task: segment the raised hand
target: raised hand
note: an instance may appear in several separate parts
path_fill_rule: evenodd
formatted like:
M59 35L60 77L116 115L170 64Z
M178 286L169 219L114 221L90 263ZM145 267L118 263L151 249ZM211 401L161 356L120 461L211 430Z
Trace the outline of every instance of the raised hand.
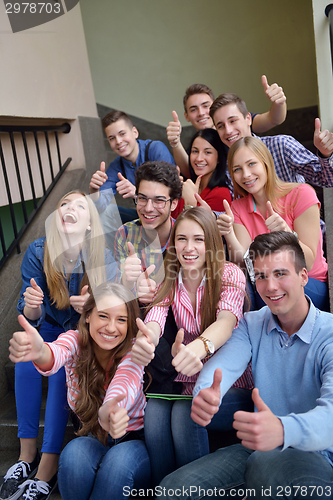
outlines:
M43 354L44 346L44 341L36 329L30 325L26 318L22 315L18 315L18 320L24 331L20 331L14 332L12 337L9 342L10 344L9 351L10 353L9 357L11 361L15 363L25 361L36 361L40 359Z
M89 285L85 285L82 289L80 295L76 295L70 296L70 303L74 310L80 314L82 314L84 305L90 296L88 292Z
M271 232L278 231L284 231L291 232L290 228L282 217L274 211L270 201L267 201L267 210L268 216L265 222L267 229L271 231Z
M95 172L90 180L89 189L90 194L92 194L98 192L101 186L105 183L108 178L106 173L105 170L105 162L101 162L100 167L100 169Z
M191 410L191 416L192 420L202 426L207 426L211 421L214 415L218 412L220 403L221 395L220 386L222 379L222 372L219 368L214 371L213 383L210 388L202 389L198 394L193 400Z
M167 137L169 141L171 147L173 148L178 146L180 142L180 136L182 128L179 120L176 111L172 111L172 113L173 121L169 122L167 129Z
M190 205L195 206L197 205L197 201L194 195L199 193L199 192L202 175L201 175L199 176L198 176L195 183L190 179L188 179L183 183L182 192L182 197L184 200L185 205Z
M155 270L155 265L153 264L147 268L139 277L137 281L137 295L140 303L146 304L150 304L153 300L156 288L156 283L153 279L149 278L150 274Z
M227 200L223 199L223 204L225 209L225 213L220 214L217 220L217 224L221 235L224 236L230 234L233 228L234 218L234 216Z
M124 198L134 198L136 190L135 186L119 172L118 173L119 182L116 183L116 188L118 193Z
M42 305L44 295L42 290L37 284L34 278L31 278L30 282L31 286L32 287L27 287L24 293L23 293L25 304L25 306L31 309L36 309Z
M99 412L99 417L101 426L110 434L113 439L117 439L120 438L126 434L126 430L128 426L129 417L126 409L119 406L118 403L122 401L126 396L125 394L119 394L114 398L106 402L100 407Z
M131 355L131 360L138 365L147 366L154 357L155 355L155 346L153 342L154 334L145 324L140 318L136 318L136 322L138 329L138 331L135 342L132 348Z
M172 364L176 370L186 376L191 376L197 373L201 370L203 365L197 353L192 349L191 345L183 345L184 335L184 330L180 329L177 333L175 340L172 346L171 351L173 357Z
M315 118L315 124L314 139L313 141L315 146L321 154L325 157L331 157L333 150L333 134L327 130L321 131L321 122L319 118Z
M206 201L204 201L198 193L194 193L194 198L196 199L197 203L199 203L201 208L203 208L209 211L210 211L214 218L216 218L214 213L211 208Z
M258 411L256 413L252 412L238 411L234 414L234 421L233 426L237 431L237 436L241 441L243 446L253 450L264 451L272 450L279 446L283 445L284 439L284 432L282 423L272 412L259 395L259 391L256 387L252 392L252 399Z
M133 283L137 281L142 272L142 268L141 261L138 257L136 253L133 245L131 242L127 242L128 252L129 250L129 255L126 259L124 263L123 274L122 280L125 287L127 283Z
M261 80L265 93L272 103L274 103L278 105L283 105L286 101L286 97L283 91L282 87L279 86L275 83L271 85L268 84L267 77L263 74Z

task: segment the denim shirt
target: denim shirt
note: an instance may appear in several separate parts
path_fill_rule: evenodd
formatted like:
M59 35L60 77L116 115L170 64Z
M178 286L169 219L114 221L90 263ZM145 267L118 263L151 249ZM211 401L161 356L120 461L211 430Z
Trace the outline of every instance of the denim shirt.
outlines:
M39 327L44 320L61 327L66 331L68 330L75 329L81 315L75 311L71 305L68 309L59 310L51 301L44 271L44 252L45 236L30 244L24 256L21 267L21 274L23 283L17 307L19 314L23 314L25 303L23 294L27 287L31 286L30 281L33 277L40 288L41 288L44 294L41 317L34 321L29 320L30 324L35 327ZM69 296L80 294L80 283L84 274L82 262L80 254L78 259L71 274L70 279L67 283L69 292ZM110 250L106 248L106 276L108 281L114 281L117 271L117 265Z

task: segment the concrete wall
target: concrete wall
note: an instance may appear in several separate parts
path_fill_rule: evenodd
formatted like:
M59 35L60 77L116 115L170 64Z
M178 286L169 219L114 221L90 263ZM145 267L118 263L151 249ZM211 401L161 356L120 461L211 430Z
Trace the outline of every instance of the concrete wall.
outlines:
M230 2L219 0L157 0L123 0L119 2L115 0L81 0L80 3L95 94L97 102L113 108L125 110L131 114L165 126L171 118L171 111L175 109L182 114L182 99L185 89L193 83L200 82L209 85L217 95L223 92L234 92L240 94L246 101L251 111L263 112L268 109L269 103L261 87L261 74L266 73L269 83L277 82L282 85L288 98L288 108L293 109L317 105L317 89L311 0L254 0L234 0Z

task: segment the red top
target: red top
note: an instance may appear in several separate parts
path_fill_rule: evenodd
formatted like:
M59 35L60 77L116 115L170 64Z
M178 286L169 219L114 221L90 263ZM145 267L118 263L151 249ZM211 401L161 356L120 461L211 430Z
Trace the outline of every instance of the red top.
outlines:
M200 195L203 200L210 206L212 210L219 212L224 212L223 200L226 199L230 205L232 200L231 194L228 188L224 187L218 187L211 189L207 187L202 191ZM184 207L184 200L180 199L176 208L172 213L172 217L176 219L182 211Z

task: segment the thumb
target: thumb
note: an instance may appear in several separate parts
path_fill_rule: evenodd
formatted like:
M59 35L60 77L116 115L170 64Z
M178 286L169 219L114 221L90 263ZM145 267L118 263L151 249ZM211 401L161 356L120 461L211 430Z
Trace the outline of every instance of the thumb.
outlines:
M148 340L151 343L150 331L149 330L145 324L141 319L142 318L137 318L136 321L137 327L140 331Z
M267 77L264 75L262 75L261 80L263 86L265 91L267 90L269 86L268 84Z
M82 288L81 293L80 295L82 296L86 294L88 290L89 286L87 285L86 285Z
M227 200L225 198L223 201L223 206L224 204L225 211L228 216L233 217L233 215L229 204Z
M18 321L20 325L28 334L32 334L35 332L35 328L31 325L23 315L19 315L18 317Z
M222 370L219 368L217 368L214 373L213 383L211 387L212 387L213 391L214 389L215 391L220 389L220 385L222 380Z
M127 244L128 249L129 253L129 256L132 256L136 254L135 249L132 243L128 241Z
M274 216L274 211L270 201L267 201L266 205L267 209L268 217L272 216L273 214Z
M151 274L152 274L155 269L155 265L153 264L151 265L146 269L144 273L145 273L145 276L147 280L149 276Z
M184 338L184 330L182 327L177 333L175 340L175 350L177 354L179 350L181 345L182 345Z
M112 404L111 411L116 411L118 407L118 403L125 399L126 395L126 394L123 393L116 396L111 400Z
M179 122L179 120L178 115L176 111L172 111L172 115L174 122Z
M316 135L320 135L319 134L321 130L321 122L319 118L316 118L315 121L315 130L314 134Z
M254 388L252 392L252 399L254 404L257 408L258 412L263 411L269 410L269 408L264 402L260 396L259 394L259 390L258 388Z
M101 172L105 172L105 163L103 160L100 165L100 170Z
M31 278L30 283L32 287L33 288L37 291L41 291L41 289L36 282L34 278Z
M199 175L196 180L195 185L198 189L200 188L201 178L202 180L202 175Z
M119 171L118 174L117 173L119 180L120 178L120 181L126 180L125 179L121 173Z

